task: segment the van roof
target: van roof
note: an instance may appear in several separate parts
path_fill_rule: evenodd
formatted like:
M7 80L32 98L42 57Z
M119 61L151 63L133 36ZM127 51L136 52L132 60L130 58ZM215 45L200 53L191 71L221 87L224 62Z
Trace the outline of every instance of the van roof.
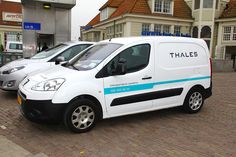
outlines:
M205 45L206 44L204 40L200 39L193 38L181 37L172 37L156 36L147 36L143 37L129 37L115 38L107 40L101 41L102 42L108 42L122 44L129 44L140 41L151 40L157 40L161 42L177 42L175 41L181 42L179 41L186 42L192 42L197 43L202 45L203 44Z
M70 41L63 43L67 45L71 45L84 44L95 44L95 42L79 41Z

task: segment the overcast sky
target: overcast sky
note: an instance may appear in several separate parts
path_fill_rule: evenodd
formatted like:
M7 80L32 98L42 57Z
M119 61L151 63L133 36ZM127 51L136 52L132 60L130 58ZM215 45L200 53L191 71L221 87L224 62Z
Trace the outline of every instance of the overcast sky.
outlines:
M80 26L84 26L85 25L96 16L99 12L99 8L108 1L106 0L77 0L77 4L76 5L72 10L72 40L77 40L79 36L80 30Z

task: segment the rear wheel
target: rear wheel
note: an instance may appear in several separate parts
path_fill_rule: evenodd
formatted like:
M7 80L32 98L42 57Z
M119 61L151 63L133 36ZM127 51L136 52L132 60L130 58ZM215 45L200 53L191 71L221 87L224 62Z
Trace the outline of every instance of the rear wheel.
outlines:
M196 113L200 111L204 103L204 99L203 92L200 88L195 88L191 90L190 90L185 99L183 107L186 112L191 113Z
M67 127L72 131L77 133L81 133L86 132L92 129L95 125L97 121L99 116L98 115L99 113L96 107L96 104L93 102L87 99L81 99L73 101L67 109L64 115L64 122Z

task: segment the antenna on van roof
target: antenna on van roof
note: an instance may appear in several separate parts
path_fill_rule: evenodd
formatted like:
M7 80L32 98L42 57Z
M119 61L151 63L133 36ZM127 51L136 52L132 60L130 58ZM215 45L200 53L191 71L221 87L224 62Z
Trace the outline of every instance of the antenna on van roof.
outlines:
M109 42L111 42L112 38L111 39L110 37Z

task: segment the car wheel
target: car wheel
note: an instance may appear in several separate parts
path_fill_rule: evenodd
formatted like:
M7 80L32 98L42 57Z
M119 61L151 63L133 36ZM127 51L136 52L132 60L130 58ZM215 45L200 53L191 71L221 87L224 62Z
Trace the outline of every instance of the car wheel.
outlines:
M97 115L99 114L95 104L94 102L87 99L80 99L72 102L66 110L64 116L64 122L67 127L67 128L76 133L83 133L91 130L95 125L97 121L99 116Z
M196 113L200 111L204 103L204 98L202 90L198 88L193 88L195 89L190 90L185 99L183 107L186 112L191 113Z

